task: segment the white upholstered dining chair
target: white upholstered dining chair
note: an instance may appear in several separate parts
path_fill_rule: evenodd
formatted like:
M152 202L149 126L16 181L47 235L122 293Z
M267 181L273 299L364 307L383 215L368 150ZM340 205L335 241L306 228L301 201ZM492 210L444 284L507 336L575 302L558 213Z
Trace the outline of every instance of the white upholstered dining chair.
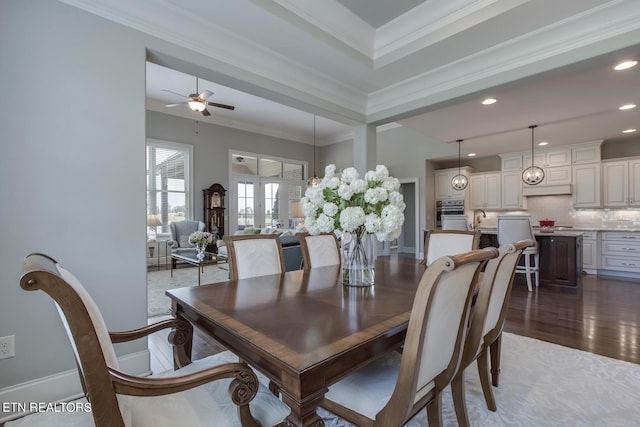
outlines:
M530 215L498 215L497 239L500 246L522 240L532 240L536 242L535 246L529 247L523 251L522 256L524 259L524 266L518 265L516 269L516 273L521 273L526 275L527 286L530 293L532 290L532 282L531 275L534 275L536 289L539 284L539 247L534 235Z
M451 384L452 395L457 419L459 427L466 427L470 425L465 401L464 374L465 370L473 361L477 361L478 371L483 392L488 408L492 411L496 411L496 404L489 378L490 370L493 378L492 382L494 386L498 385L499 364L501 347L501 337L509 301L516 266L523 250L536 244L531 240L523 240L499 247L499 256L488 261L482 277L477 297L472 312L469 330L464 344L460 366ZM489 355L491 355L491 369Z
M419 283L410 316L403 353L393 352L357 370L345 378L330 386L321 407L358 426L402 426L426 406L429 426L434 427L442 424L441 392L450 382L457 370L466 333L471 303L474 291L473 285L481 268L487 260L498 256L498 249L490 248L441 258L432 263L425 271Z
M432 262L439 258L439 257L453 255L470 251L478 248L480 239L481 231L449 230L430 230L425 232L424 249L424 257L421 264L430 266Z
M306 270L313 268L334 265L338 265L341 263L340 244L334 232L313 235L306 233L297 233L296 236L301 246L303 258L303 268Z
M468 220L466 215L441 215L442 226L442 230L468 230Z
M48 255L32 254L25 258L20 285L25 291L42 290L53 299L72 345L82 385L92 410L85 412L46 411L15 421L21 425L43 425L77 427L91 425L102 427L218 426L275 425L283 421L291 410L258 382L256 374L244 363L227 363L217 355L191 362L190 355L193 327L185 320L169 319L126 332L109 332L97 305L77 278ZM167 328L175 329L169 336L177 354L182 355L175 360L180 368L160 377L141 377L128 374L120 370L113 343L121 343L145 337L152 333Z
M282 247L279 237L274 234L260 234L256 235L236 235L223 237L228 253L229 263L230 279L235 280L266 275L284 273L285 269L284 256Z

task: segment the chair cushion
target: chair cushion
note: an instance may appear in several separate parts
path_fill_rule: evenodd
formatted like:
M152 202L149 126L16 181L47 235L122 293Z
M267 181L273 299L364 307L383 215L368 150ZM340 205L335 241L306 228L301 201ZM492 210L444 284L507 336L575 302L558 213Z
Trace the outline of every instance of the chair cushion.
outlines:
M397 382L399 371L401 356L398 352L393 352L356 371L330 387L325 397L346 407L370 418L375 419L376 415L388 402L393 392Z
M146 397L130 397L131 402L133 422L132 427L207 426L211 425L228 426L241 426L236 405L232 402L228 392L228 388L233 379L224 379L211 382L198 387L175 394L150 398ZM260 384L258 395L250 402L251 413L263 427L275 425L283 421L290 411L289 407L272 394L264 385ZM206 368L237 360L229 351L195 361L191 364L179 370L169 372L162 376L177 376L199 371Z
M236 266L238 274L238 278L248 278L266 275L282 273L280 261L280 256L276 240L268 239L252 239L248 240L239 240L234 242L236 257Z
M313 235L304 237L305 238L309 253L310 263L312 268L341 264L340 256L335 238L331 235Z
M227 389L232 379L225 379L212 382L193 389L170 395L154 397L128 397L131 404L132 422L126 423L127 427L164 427L187 426L191 427L208 426L241 426L237 413L237 407L231 400ZM91 412L53 412L47 411L34 414L6 424L11 427L48 427L52 426L83 427L94 425ZM271 426L280 423L290 412L290 408L271 393L264 384L266 380L262 377L258 393L250 404L251 413L262 426ZM237 362L239 358L227 351L222 353L199 360L177 371L168 373L164 376L182 375L224 363Z

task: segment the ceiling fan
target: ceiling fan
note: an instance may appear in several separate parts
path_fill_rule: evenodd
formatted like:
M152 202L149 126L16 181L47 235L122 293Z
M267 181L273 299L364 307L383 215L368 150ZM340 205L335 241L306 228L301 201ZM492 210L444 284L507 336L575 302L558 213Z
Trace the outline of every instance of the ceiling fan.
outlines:
M161 91L165 91L187 99L182 102L164 105L167 107L175 107L181 105L188 105L189 108L194 111L201 112L205 116L209 116L210 112L208 111L207 106L211 106L231 110L235 110L234 106L212 102L206 100L214 93L208 90L206 90L199 94L198 93L198 80L196 77L196 92L187 96L165 89Z

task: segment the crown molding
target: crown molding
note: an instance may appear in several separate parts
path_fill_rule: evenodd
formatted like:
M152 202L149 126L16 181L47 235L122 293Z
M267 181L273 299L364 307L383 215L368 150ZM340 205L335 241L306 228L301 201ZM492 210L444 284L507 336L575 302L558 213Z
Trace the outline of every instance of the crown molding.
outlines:
M552 69L635 44L640 38L640 9L634 0L615 0L576 15L453 62L382 89L369 95L367 122L374 123L383 120L396 120L432 105L474 92Z
M512 0L508 2L498 2L494 0L462 0L450 1L443 2L426 1L410 11L377 29L374 53L374 68L378 69L411 54L426 48L442 40L464 31L480 23L525 3L530 0Z
M178 6L165 1L160 2L152 0L121 1L103 0L59 0L64 3L133 29L222 62L235 69L246 78L253 76L253 82L263 86L270 83L274 90L281 91L283 86L295 90L297 99L312 103L323 103L344 111L345 116L356 121L365 117L367 94L325 75L290 58L256 44L184 10Z

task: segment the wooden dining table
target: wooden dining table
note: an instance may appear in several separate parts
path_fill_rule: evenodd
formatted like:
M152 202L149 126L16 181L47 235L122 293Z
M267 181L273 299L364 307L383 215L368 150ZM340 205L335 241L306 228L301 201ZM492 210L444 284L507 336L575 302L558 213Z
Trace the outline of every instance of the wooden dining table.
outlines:
M375 285L365 288L342 286L340 266L315 268L308 271L298 270L285 273L170 290L165 293L172 301L173 312L176 317L185 319L209 335L267 377L291 411L285 423L296 426L320 426L324 424L316 411L322 402L328 387L358 368L399 347L404 341L416 288L426 268L416 263L405 263L380 257L376 263Z

